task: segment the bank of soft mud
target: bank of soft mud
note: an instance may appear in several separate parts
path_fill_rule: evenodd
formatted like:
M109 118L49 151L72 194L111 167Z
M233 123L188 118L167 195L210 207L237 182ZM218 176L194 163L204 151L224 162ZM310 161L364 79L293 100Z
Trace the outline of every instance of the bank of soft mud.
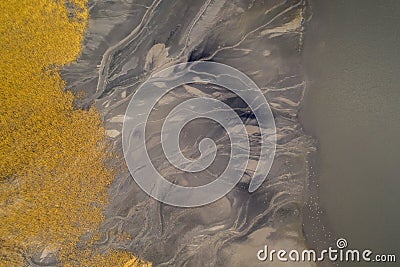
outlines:
M86 108L94 103L104 118L106 130L113 143L114 151L122 159L121 133L124 114L129 101L137 89L152 73L173 64L197 60L207 60L227 64L245 73L256 82L271 105L277 128L277 150L275 160L267 179L256 192L249 194L247 190L254 164L249 165L242 182L227 195L218 201L206 206L193 209L177 208L162 204L147 196L136 184L124 166L110 188L111 200L103 227L106 232L127 232L131 237L131 241L122 241L115 238L107 238L103 243L105 247L116 246L127 249L159 266L206 265L217 266L258 265L257 251L267 245L278 249L282 247L302 249L307 247L302 230L302 209L307 194L309 169L308 158L314 147L312 139L305 135L298 120L298 112L303 98L305 83L301 56L303 44L305 14L308 7L305 1L246 2L218 1L144 1L133 2L109 2L93 1L90 6L91 16L84 50L76 66L64 68L63 74L71 91L85 91L87 95L75 102L78 107ZM205 88L199 84L178 89L174 96L163 101L163 110L170 110L176 102L193 96L193 91L211 94L221 89L213 87ZM237 97L222 90L218 98L236 109L249 129L257 124ZM155 156L154 164L161 167L166 161L160 156L162 151L157 140L160 126L155 122L152 134L156 138L148 144L148 153ZM191 179L184 173L177 173L168 166L161 171L169 179ZM195 132L182 145L184 150L195 154ZM257 161L258 139L256 134L249 139L253 148L251 158ZM215 128L207 134L215 137L222 136L222 132ZM199 125L195 127L206 129L212 125ZM159 113L157 118L165 118L166 114ZM311 262L298 264L312 267ZM224 164L224 160L216 158L217 163Z

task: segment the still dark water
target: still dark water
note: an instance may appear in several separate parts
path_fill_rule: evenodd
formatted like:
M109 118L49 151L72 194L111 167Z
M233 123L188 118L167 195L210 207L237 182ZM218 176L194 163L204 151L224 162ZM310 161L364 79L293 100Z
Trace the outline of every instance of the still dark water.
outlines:
M400 1L360 1L311 1L313 15L306 32L305 45L305 68L307 76L307 90L301 113L301 119L306 131L317 139L319 143L315 166L318 183L319 201L323 211L323 220L334 238L342 237L346 238L351 248L368 248L377 253L396 254L398 262L400 255L400 215L399 211L400 197L400 139ZM371 264L367 266L399 266L395 264Z

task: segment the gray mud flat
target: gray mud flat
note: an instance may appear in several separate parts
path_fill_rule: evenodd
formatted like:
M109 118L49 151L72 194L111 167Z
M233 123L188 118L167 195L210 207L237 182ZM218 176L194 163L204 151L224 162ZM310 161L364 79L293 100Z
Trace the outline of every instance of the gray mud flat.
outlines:
M302 101L305 87L301 60L304 19L307 8L306 1L195 1L155 0L151 1L92 1L90 8L91 17L82 55L77 64L67 67L62 74L68 83L69 89L87 92L86 97L75 102L82 109L95 104L104 116L107 133L114 142L114 148L122 157L121 132L124 114L129 101L137 89L152 73L177 63L200 60L206 60L227 64L245 73L261 88L272 109L277 129L277 149L274 163L267 179L259 189L252 194L247 191L249 179L256 164L249 164L242 180L229 194L212 204L197 208L178 208L162 204L147 196L136 184L128 171L121 171L110 189L111 202L107 210L103 230L107 232L128 232L133 240L125 242L113 239L111 234L103 243L104 247L127 249L159 266L289 266L279 262L258 262L256 253L266 245L275 249L301 249L306 247L302 229L302 210L308 187L308 155L315 149L312 140L304 134L298 120L299 107ZM257 136L257 123L237 96L222 89L195 84L181 87L163 99L158 112L154 114L147 145L149 153L154 155L154 163L167 178L190 180L189 174L177 172L173 167L165 164L159 142L161 121L180 100L201 94L212 95L232 106L246 124L247 129L256 129L250 138L253 163L257 161L259 146ZM180 143L188 153L196 154L197 141L203 136L224 140L224 130L206 120L193 121L187 128L188 133ZM215 167L208 175L217 175L226 163L226 157L217 157ZM198 180L211 179L206 173L199 173ZM290 266L313 266L312 263L291 264Z

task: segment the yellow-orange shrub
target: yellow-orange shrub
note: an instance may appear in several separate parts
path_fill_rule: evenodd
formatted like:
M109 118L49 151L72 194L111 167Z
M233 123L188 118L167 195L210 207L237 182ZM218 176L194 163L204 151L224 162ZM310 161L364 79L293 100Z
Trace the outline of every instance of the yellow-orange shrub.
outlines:
M80 251L76 247L82 236L95 234L100 223L103 219L102 210L107 201L107 187L111 182L115 173L104 165L107 155L104 131L101 119L97 111L93 108L88 111L73 109L73 94L64 91L65 84L59 73L59 67L74 60L79 56L82 39L88 16L86 5L87 0L68 0L68 7L63 0L1 0L0 5L1 14L0 19L0 129L1 133L0 144L0 266L21 266L24 261L24 254L40 251L44 248L55 249L64 266L104 266L122 266L130 260L138 261L127 251L114 251L103 254L97 252L94 247Z

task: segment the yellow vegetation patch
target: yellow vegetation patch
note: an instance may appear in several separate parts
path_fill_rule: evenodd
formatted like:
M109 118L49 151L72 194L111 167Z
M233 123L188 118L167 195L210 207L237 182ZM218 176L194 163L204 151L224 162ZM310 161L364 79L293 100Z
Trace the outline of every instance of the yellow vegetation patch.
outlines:
M65 85L58 71L59 67L76 59L80 52L82 39L88 16L85 0L0 0L0 15L0 132L0 266L23 266L24 255L40 251L45 248L55 248L58 256L65 266L123 266L130 261L138 266L142 264L128 252L114 251L101 254L87 242L87 249L75 249L81 237L94 235L103 219L102 210L107 201L107 186L112 182L114 172L103 165L107 155L107 150L101 118L95 108L87 111L73 109L73 94L62 91Z

